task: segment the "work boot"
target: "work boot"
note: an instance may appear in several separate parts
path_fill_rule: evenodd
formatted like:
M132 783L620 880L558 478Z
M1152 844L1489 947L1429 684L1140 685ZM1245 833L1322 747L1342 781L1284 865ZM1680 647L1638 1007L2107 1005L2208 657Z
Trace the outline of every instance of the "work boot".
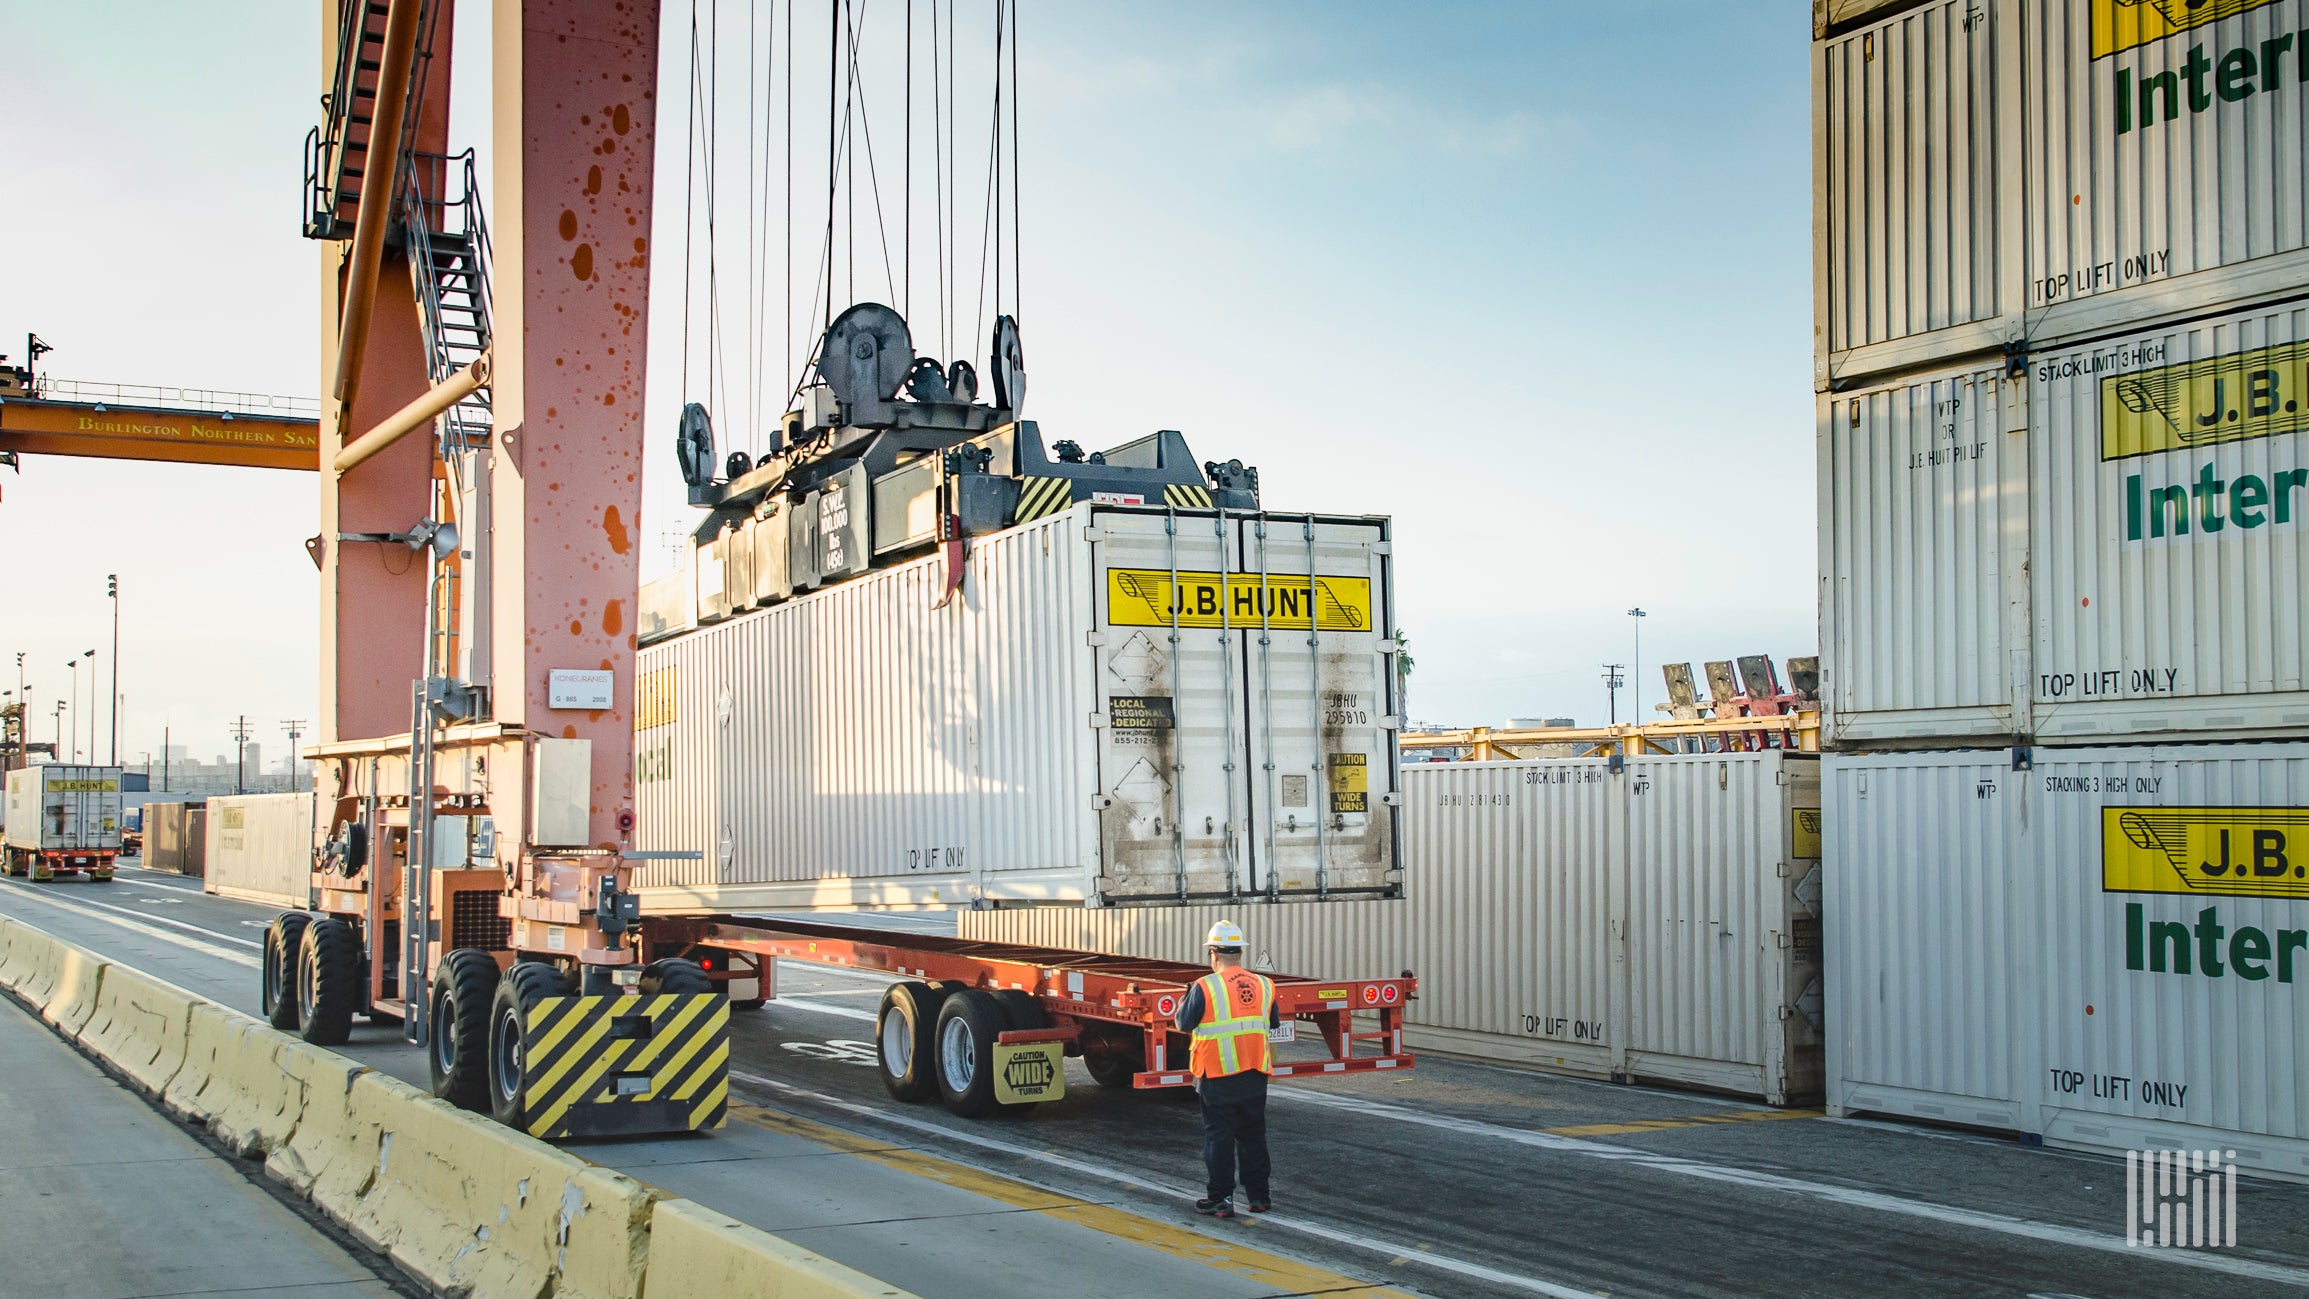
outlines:
M1205 1198L1196 1200L1194 1207L1197 1214L1229 1220L1235 1216L1230 1197L1222 1197L1215 1199Z

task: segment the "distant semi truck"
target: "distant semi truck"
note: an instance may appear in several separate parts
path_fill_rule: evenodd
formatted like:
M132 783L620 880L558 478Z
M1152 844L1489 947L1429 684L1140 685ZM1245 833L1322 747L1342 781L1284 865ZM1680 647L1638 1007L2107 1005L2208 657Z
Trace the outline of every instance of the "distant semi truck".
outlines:
M121 767L47 763L7 772L4 828L0 828L8 874L45 882L60 874L83 873L95 881L109 881L114 877L115 861L121 849Z

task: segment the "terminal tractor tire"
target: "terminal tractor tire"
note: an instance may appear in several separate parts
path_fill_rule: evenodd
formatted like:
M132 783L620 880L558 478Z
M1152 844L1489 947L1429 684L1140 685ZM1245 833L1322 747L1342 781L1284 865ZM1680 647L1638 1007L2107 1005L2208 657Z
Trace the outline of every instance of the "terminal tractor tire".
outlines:
M363 956L359 935L347 921L323 916L308 923L303 936L295 986L295 1007L300 1035L306 1042L320 1046L338 1046L349 1040L352 1018L363 1002Z
M485 1111L489 1108L488 1051L491 1008L502 973L492 954L476 949L457 949L447 954L435 971L431 997L429 1057L433 1095L467 1110Z
M506 970L495 987L487 1035L487 1086L490 1111L499 1123L518 1131L528 1131L528 1119L525 1036L535 1006L546 998L568 995L567 983L560 971L543 962L519 961Z
M311 918L307 913L291 911L280 914L266 930L263 944L260 1007L269 1024L280 1031L295 1031L299 1025L295 990L302 953L303 937Z

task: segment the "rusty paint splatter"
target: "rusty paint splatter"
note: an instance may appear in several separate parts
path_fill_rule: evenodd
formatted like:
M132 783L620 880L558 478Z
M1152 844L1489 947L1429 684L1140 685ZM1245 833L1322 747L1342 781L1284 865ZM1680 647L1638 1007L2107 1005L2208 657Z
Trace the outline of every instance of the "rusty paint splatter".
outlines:
M572 254L570 265L575 278L581 281L591 281L593 277L593 255L590 244L580 244Z
M558 229L561 236L565 241L575 240L578 231L578 221L575 213L570 210L564 210L559 218Z
M583 623L579 620L573 620L570 625L570 631L572 636L583 636Z
M612 118L612 128L619 136L628 133L631 124L629 112L627 106L621 104L615 108Z
M622 631L622 600L612 598L605 606L602 617L602 628L605 635L616 636Z
M584 193L589 196L596 195L602 190L602 173L598 164L589 167Z
M564 725L562 733L562 737L568 739L574 739L578 738L574 725Z
M630 537L616 505L611 503L605 510L603 525L610 546L614 553L622 555L627 553L630 545Z

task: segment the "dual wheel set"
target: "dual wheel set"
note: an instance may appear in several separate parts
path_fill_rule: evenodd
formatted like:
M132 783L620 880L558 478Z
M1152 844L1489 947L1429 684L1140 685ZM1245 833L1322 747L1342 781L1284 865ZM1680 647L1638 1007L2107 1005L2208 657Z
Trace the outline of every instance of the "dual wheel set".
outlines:
M465 1109L490 1113L507 1127L527 1128L525 1034L535 1008L545 999L572 995L576 990L562 969L542 961L518 961L501 968L495 954L473 948L448 951L435 969L430 997L428 1054L433 1094ZM272 1026L324 1047L346 1043L355 1013L381 1018L366 1002L367 970L359 934L349 922L335 918L291 911L278 916L265 934L261 1007ZM643 969L639 989L646 994L699 994L719 991L701 967L687 959L658 960Z
M877 1017L877 1064L885 1087L895 1099L911 1102L938 1097L956 1115L969 1118L1031 1110L1034 1103L1004 1103L997 1098L994 1051L999 1034L1008 1031L1040 1031L1053 1025L1038 999L1020 990L987 991L957 984L910 981L893 984L883 993ZM1137 1040L1085 1040L1084 1058L1095 1080L1106 1088L1130 1089L1139 1066Z
M98 857L63 858L66 864L60 865L42 860L39 854L16 849L0 849L0 859L7 875L15 877L30 877L33 882L48 882L57 875L83 873L96 882L111 882L116 877L112 858Z

